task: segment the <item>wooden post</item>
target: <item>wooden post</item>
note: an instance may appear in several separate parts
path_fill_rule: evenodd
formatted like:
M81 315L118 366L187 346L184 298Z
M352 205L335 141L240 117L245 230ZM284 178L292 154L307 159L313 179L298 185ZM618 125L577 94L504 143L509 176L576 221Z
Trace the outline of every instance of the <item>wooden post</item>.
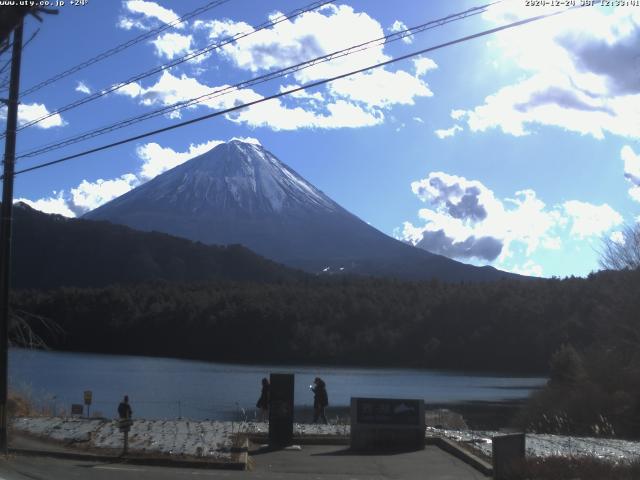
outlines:
M8 398L8 361L9 305L11 247L11 236L13 197L13 188L15 164L16 137L21 57L22 52L23 20L19 21L13 33L13 44L9 93L4 158L2 204L0 214L0 452L6 455L8 450L7 402Z

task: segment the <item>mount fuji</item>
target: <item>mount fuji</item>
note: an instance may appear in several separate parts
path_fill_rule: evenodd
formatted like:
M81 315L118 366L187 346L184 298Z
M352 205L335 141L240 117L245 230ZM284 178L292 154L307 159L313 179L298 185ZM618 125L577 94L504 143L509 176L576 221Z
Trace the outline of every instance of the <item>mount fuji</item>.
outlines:
M84 215L86 219L108 221L145 231L158 231L209 244L241 244L268 258L291 266L318 273L349 273L391 276L408 279L426 279L435 278L450 281L475 280L490 280L513 275L492 268L471 266L409 246L382 233L343 208L260 145L232 140L165 172L146 183Z

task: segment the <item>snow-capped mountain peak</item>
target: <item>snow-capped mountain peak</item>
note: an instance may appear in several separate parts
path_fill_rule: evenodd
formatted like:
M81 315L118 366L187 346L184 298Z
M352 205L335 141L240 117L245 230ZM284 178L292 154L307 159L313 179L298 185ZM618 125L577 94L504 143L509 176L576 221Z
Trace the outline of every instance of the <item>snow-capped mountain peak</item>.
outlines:
M316 272L351 272L387 274L409 278L452 278L457 279L484 278L494 274L411 247L387 236L347 211L277 158L260 144L234 139L176 167L85 215L88 219L112 221L141 230L155 230L210 244L241 244L266 257L292 266Z
M332 211L339 207L328 197L279 160L260 145L237 140L233 140L217 146L211 150L161 175L138 189L143 192L153 191L153 199L158 202L165 201L174 206L182 206L193 212L215 209L231 209L236 212L255 213L285 212L290 210L301 211L312 209Z

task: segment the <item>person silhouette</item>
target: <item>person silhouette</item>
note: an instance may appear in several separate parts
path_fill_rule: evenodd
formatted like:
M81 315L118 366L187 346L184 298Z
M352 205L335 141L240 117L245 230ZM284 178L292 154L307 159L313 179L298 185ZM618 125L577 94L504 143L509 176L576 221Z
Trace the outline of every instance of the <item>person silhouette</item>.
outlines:
M270 396L270 384L268 378L262 378L262 387L261 394L255 406L261 410L261 421L263 422L268 421L268 415Z
M125 395L123 401L119 404L118 409L118 414L121 420L122 419L131 419L132 415L132 411L131 407L129 403L129 399L127 395Z
M325 382L319 377L316 377L311 387L314 394L314 412L313 423L317 423L320 418L324 424L328 424L325 413L325 409L328 405L328 395Z

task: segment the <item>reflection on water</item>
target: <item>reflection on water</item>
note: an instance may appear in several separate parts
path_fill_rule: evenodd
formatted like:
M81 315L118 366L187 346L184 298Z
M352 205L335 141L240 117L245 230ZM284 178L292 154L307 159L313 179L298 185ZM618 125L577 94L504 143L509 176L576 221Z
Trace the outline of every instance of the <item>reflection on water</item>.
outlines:
M313 396L307 387L317 375L327 382L330 407L347 407L351 396L387 397L424 399L427 404L444 404L471 401L499 401L523 399L535 388L545 383L546 378L481 375L432 370L282 366L251 366L148 357L143 357L32 351L12 349L10 353L10 384L15 388L26 389L53 408L70 410L71 403L82 403L84 390L93 390L92 412L112 417L122 396L129 394L135 417L158 418L185 417L195 419L230 419L245 415L250 419L254 417L255 404L260 394L260 380L271 372L296 373L295 404L301 411L313 404Z

